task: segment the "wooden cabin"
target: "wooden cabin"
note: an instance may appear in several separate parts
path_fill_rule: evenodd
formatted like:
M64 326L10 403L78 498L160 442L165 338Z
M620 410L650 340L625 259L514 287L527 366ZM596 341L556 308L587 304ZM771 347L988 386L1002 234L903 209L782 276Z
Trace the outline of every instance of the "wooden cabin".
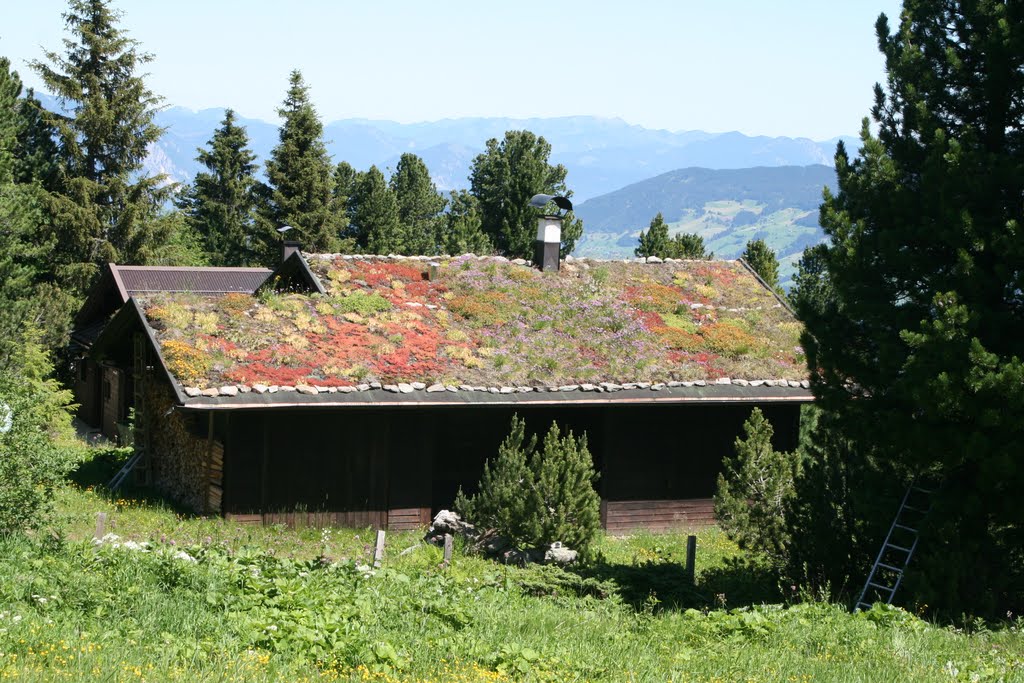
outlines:
M612 531L690 527L711 522L715 479L752 409L759 406L775 427L775 448L796 448L800 405L811 401L796 321L787 306L741 261L606 262L580 259L565 262L558 273L541 273L524 262L471 256L438 259L298 254L287 259L256 293L213 296L168 292L131 297L92 345L92 361L131 369L141 449L154 485L195 510L248 522L416 528L451 503L459 487L473 491L486 459L495 455L515 413L542 436L552 423L586 436L599 476L603 526Z
M261 268L214 268L147 266L125 266L111 263L104 269L75 318L70 347L74 358L74 379L72 387L78 410L78 418L111 439L119 439L134 401L130 365L118 365L110 361L98 361L90 355L90 349L113 315L133 297L144 297L159 293L192 293L203 296L217 296L233 292L252 294L268 277L272 270Z

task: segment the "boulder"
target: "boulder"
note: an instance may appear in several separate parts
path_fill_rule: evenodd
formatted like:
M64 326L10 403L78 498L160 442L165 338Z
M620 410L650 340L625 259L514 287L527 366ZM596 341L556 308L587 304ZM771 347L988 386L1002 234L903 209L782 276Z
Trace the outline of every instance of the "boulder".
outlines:
M578 552L566 547L560 542L555 542L544 552L544 562L547 564L566 565L574 563L577 560Z

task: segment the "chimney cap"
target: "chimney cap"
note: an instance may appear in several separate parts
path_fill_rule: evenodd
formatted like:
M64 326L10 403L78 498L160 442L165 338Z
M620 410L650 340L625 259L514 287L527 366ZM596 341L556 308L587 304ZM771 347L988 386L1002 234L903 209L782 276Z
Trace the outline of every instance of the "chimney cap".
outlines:
M573 206L570 200L563 196L558 196L547 194L535 194L530 201L530 206L537 208L542 208L550 202L554 202L559 209L566 212L572 211Z

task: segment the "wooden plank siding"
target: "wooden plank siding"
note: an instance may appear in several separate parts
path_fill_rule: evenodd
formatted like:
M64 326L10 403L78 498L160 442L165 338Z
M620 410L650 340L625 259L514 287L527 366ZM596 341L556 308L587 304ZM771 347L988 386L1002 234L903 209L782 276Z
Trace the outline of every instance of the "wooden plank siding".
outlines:
M601 511L602 525L610 534L626 534L637 530L664 531L694 529L714 524L713 499L709 498L699 499L665 500L602 501Z
M427 507L421 508L398 508L389 510L387 518L387 529L394 531L406 531L419 529L430 525L432 520L431 512L431 508Z

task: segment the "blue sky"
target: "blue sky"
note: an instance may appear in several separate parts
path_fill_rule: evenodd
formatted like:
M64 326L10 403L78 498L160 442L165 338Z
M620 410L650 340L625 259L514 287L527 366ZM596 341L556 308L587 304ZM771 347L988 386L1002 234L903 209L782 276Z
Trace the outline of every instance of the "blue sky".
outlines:
M900 5L893 0L792 0L647 1L617 2L565 0L501 2L451 0L352 2L320 0L185 0L117 0L123 28L156 58L148 66L148 85L170 104L195 109L230 106L244 115L274 121L292 68L302 69L320 116L326 121L356 117L410 122L469 116L545 117L583 114L613 117L652 128L827 138L856 133L872 102L872 85L885 76L874 34L874 21L883 10L895 25ZM8 6L0 33L0 55L7 56L29 85L39 86L25 62L42 57L43 50L62 50L64 0L32 0Z

